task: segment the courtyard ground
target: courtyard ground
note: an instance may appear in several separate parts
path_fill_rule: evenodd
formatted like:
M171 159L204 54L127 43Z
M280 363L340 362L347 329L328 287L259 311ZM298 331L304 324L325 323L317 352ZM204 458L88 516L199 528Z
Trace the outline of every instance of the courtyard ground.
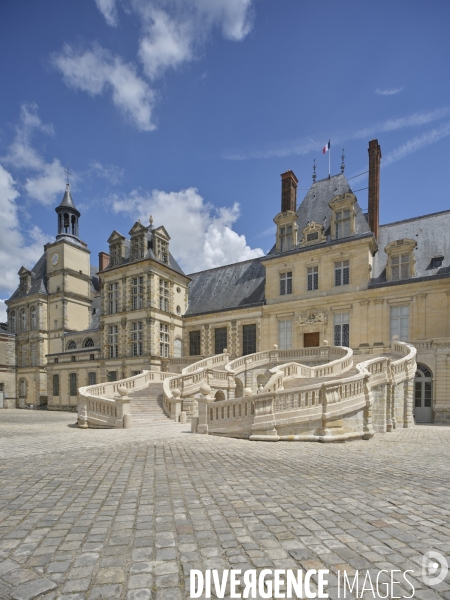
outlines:
M1 410L0 415L0 596L1 600L39 598L69 600L113 599L142 600L177 600L189 598L189 570L194 569L330 569L328 592L332 598L338 597L337 571L377 574L381 570L413 570L414 598L421 600L450 599L450 578L430 588L421 579L421 558L426 551L436 550L450 561L450 427L422 426L377 436L371 440L337 444L299 443L260 443L190 434L188 426L171 423L125 430L81 430L75 427L76 414L39 411ZM403 581L390 596L411 596L411 588ZM363 598L374 598L367 590Z

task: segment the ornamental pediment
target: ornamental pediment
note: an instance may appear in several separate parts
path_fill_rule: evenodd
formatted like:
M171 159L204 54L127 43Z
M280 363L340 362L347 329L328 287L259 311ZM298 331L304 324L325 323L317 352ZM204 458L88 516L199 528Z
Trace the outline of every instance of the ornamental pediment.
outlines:
M167 231L164 226L161 226L153 230L153 233L162 238L167 240L167 241L171 239Z
M324 225L312 221L307 224L307 226L302 230L303 236L299 246L306 246L326 242L326 237L324 234Z
M328 321L328 313L325 311L320 311L315 309L311 309L301 314L297 320L297 326L302 327L313 325L326 325Z
M143 225L142 225L140 221L137 221L133 226L129 232L129 235L132 236L138 235L141 233L147 232L147 228Z
M125 239L125 237L115 230L114 230L108 239L107 242L110 244L115 243L113 242L124 241Z

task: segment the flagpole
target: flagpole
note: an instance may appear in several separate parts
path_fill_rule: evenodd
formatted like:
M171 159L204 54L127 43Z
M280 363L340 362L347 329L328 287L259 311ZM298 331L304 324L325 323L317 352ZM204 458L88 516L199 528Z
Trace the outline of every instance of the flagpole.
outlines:
M330 168L331 164L331 149L330 138L329 140L329 178L330 180L331 170Z

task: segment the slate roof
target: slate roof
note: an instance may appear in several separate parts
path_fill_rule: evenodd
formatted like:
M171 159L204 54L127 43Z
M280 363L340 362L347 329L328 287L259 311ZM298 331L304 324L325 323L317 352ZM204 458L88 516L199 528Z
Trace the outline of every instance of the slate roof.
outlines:
M309 223L313 221L324 226L324 233L327 238L327 242L302 248L297 247L290 252L307 251L313 251L327 244L341 243L359 237L363 237L372 233L357 200L354 205L355 211L355 232L353 238L345 238L338 240L331 240L331 223L332 211L329 206L329 202L337 195L342 195L348 192L353 193L351 188L344 174L339 174L322 180L315 182L308 191L300 205L297 207L298 243L302 238L302 231ZM274 245L267 255L269 256L276 255L276 246Z
M100 295L93 298L91 305L91 320L89 325L88 330L98 330L100 326L101 306L101 299Z
M184 272L178 264L170 252L169 253L169 259L168 264L158 259L154 253L152 247L152 231L150 228L147 234L148 250L143 259L138 260L151 259L163 265L167 266L173 270L185 276ZM105 270L109 270L128 263L136 262L136 260L132 260L131 255L131 241L125 237L124 243L125 255L120 265L108 265Z
M189 316L258 305L262 305L265 300L265 268L261 263L261 259L258 258L242 262L215 268L189 275L192 280L189 286L189 304L185 316Z
M405 238L417 241L417 247L414 253L416 260L414 279L433 276L450 276L450 210L413 218L380 226L379 230L378 251L375 257L373 267L373 277L371 284L386 282L386 270L387 256L384 249L390 242ZM443 265L437 268L432 268L432 259L438 256L444 256Z
M62 200L60 204L55 210L59 213L58 209L61 208L69 208L76 212L80 216L80 212L76 209L70 190L70 184L66 184L66 188L65 193Z
M24 293L20 291L20 284L15 291L9 299L10 300L14 300L24 296L30 296L39 293L46 294L48 293L47 288L46 265L46 257L44 253L35 265L31 270L31 286L28 292Z

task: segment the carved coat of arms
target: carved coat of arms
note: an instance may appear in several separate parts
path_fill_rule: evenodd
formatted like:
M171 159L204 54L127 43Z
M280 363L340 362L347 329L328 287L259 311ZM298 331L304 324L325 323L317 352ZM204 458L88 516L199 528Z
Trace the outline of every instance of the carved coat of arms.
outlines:
M300 315L297 321L297 325L302 326L314 325L317 324L326 325L328 320L327 312L312 309Z

